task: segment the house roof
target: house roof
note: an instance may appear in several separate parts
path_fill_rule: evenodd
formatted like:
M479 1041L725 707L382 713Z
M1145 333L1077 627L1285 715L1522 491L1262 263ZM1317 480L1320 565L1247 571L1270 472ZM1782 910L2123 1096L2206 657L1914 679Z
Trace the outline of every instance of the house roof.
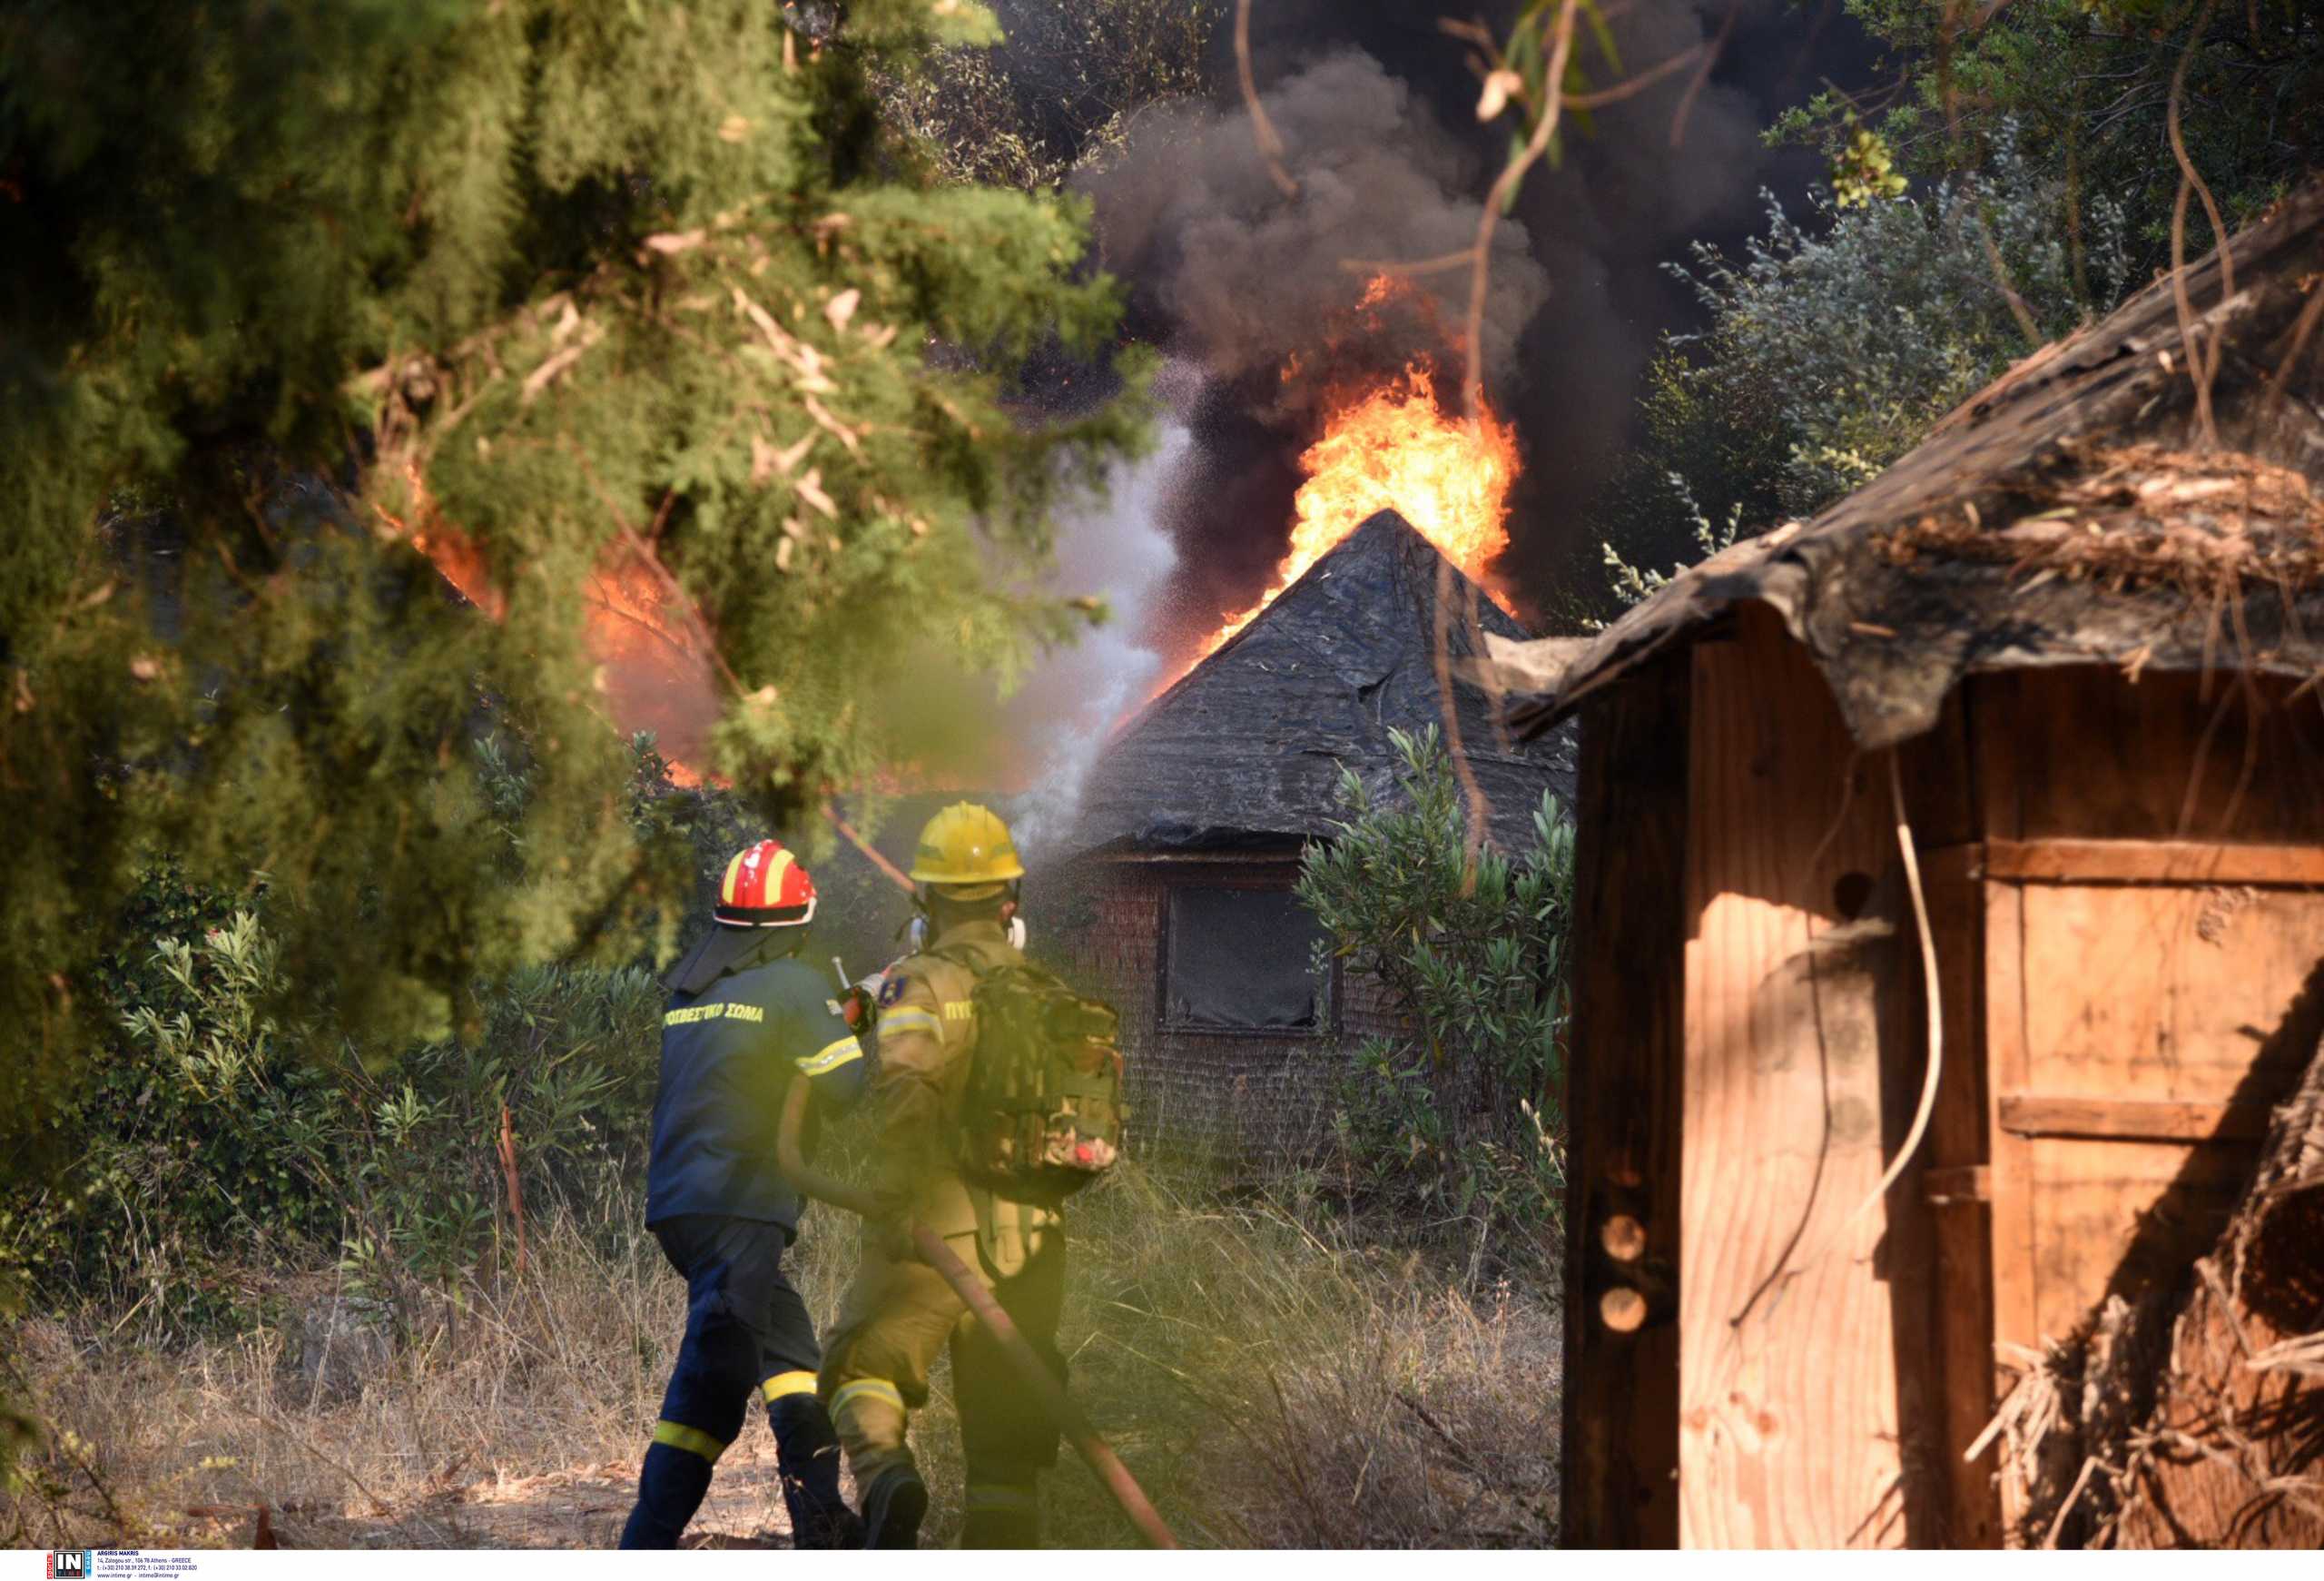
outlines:
M1445 645L1457 664L1477 657L1460 608L1472 603L1483 631L1513 642L1524 633L1400 517L1386 510L1369 519L1226 644L1148 705L1108 747L1085 784L1070 850L1190 851L1283 844L1330 833L1341 813L1334 794L1341 764L1353 768L1377 792L1392 787L1396 760L1388 730L1443 726L1442 697L1433 660L1440 577L1452 591ZM1570 732L1528 745L1512 742L1496 725L1492 699L1473 682L1453 678L1454 715L1474 777L1490 807L1489 834L1502 849L1520 849L1531 839L1531 815L1545 789L1571 803L1575 755Z
M1733 546L1682 574L1595 637L1492 645L1492 660L1475 667L1524 697L1508 715L1520 736L1541 733L1643 661L1747 601L1773 608L1821 667L1854 736L1866 748L1892 745L1932 728L1947 692L1970 671L2101 663L2167 671L2232 666L2305 677L2324 670L2324 181L2314 182L2184 274L2184 301L2166 276L2098 323L2037 352L1941 422L1928 440L1871 483L1815 517ZM2206 422L2191 371L2190 344L2217 351Z

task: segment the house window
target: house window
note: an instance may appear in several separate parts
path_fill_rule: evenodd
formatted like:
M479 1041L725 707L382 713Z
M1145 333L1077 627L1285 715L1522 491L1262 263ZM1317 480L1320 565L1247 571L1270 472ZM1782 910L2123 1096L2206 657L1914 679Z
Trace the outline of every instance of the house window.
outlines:
M1169 891L1163 1020L1167 1026L1189 1030L1319 1035L1329 1030L1329 982L1320 982L1312 971L1312 947L1323 935L1319 923L1288 889L1176 885Z

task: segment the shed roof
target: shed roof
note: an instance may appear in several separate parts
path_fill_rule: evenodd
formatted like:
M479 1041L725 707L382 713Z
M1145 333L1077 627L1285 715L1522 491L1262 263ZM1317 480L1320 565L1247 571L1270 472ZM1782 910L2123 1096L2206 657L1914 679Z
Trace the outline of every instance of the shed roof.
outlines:
M1484 632L1513 642L1522 630L1393 511L1373 516L1226 643L1157 697L1111 742L1085 784L1071 850L1193 851L1281 844L1329 834L1341 813L1333 795L1342 763L1380 792L1391 788L1396 759L1387 731L1443 725L1443 702L1434 663L1440 575L1458 601L1472 601ZM1489 834L1505 850L1531 841L1531 815L1546 788L1571 803L1576 758L1570 732L1529 745L1512 742L1496 724L1487 694L1471 680L1452 679L1456 720L1470 765L1491 809ZM1477 657L1457 604L1447 624L1446 647L1458 664Z
M2037 352L1941 422L1929 439L1874 481L1815 517L1737 545L1689 569L1593 638L1490 644L1495 679L1525 697L1508 716L1521 736L1540 733L1657 652L1746 601L1769 605L1818 664L1856 741L1867 747L1887 746L1933 727L1947 692L1969 671L2099 663L2167 670L2230 666L2307 677L2324 670L2324 181L2316 181L2184 273L2184 297L2166 276L2096 324ZM2215 360L2205 423L2190 349Z

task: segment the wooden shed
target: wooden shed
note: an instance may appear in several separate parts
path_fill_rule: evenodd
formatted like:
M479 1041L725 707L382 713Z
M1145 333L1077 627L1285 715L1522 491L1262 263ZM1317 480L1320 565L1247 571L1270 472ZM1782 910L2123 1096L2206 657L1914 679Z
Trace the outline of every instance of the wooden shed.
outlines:
M2213 256L2012 371L1886 474L1825 513L1722 551L1592 639L1492 646L1520 731L1581 719L1563 1531L1576 1546L2318 1545L2324 1518L2324 187L2309 186Z
M1231 638L1160 695L1111 740L1088 778L1060 865L1041 873L1031 900L1064 966L1120 1007L1140 1139L1225 1154L1285 1153L1321 1135L1347 1045L1399 1029L1375 984L1337 970L1319 984L1309 969L1318 925L1291 894L1305 843L1330 835L1343 813L1334 795L1343 765L1383 795L1392 790L1397 757L1387 732L1443 726L1444 703L1435 667L1441 597L1472 604L1483 631L1513 640L1523 633L1400 516L1384 510L1359 527ZM1489 696L1469 680L1448 678L1468 761L1492 809L1492 837L1509 846L1531 840L1531 814L1547 789L1571 804L1575 748L1569 730L1516 747L1497 729ZM1454 658L1472 657L1464 612L1448 611L1444 641Z

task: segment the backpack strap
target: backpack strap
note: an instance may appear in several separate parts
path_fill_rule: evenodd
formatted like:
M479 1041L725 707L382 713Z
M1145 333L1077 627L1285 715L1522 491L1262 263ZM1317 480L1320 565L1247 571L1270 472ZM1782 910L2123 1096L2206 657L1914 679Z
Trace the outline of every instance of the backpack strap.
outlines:
M970 973L972 976L980 979L990 968L980 965L970 947L965 945L938 946L926 948L922 954L957 966Z

